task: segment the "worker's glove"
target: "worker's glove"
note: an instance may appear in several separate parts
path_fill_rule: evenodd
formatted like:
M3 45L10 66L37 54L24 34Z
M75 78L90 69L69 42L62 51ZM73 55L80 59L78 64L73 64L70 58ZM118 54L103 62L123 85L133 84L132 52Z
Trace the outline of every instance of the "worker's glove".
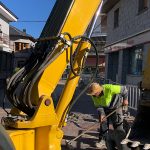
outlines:
M128 100L126 98L124 101L123 99L122 105L124 106L128 106Z
M104 115L100 115L100 120L98 121L102 122L106 121L106 116Z
M125 113L128 111L128 100L127 99L123 100L122 107L122 108Z

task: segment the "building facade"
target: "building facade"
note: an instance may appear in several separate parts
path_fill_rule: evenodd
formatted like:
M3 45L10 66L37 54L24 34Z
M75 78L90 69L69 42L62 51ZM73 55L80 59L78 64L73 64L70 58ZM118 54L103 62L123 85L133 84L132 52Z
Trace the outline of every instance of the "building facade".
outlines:
M104 49L106 56L106 78L112 80L113 82L117 82L123 84L131 84L135 85L142 80L142 73L144 69L147 53L149 49L150 51L150 1L148 0L113 0L115 1L108 0L104 0L103 11L103 13L106 13L107 17L107 36L106 45Z
M6 78L10 76L13 70L13 49L11 48L9 36L9 24L10 22L14 22L18 19L15 14L8 9L1 1L0 3L0 84L3 85L3 81L4 82Z
M107 37L106 30L106 16L104 14L100 14L93 29L93 31L90 38L91 38L95 45L98 51L98 56L99 60L98 65L99 72L98 73L98 77L104 77L105 67L105 56L103 47L105 46L106 42L106 35ZM85 73L90 74L95 71L96 63L96 54L93 48L92 47L89 53L87 58L86 65ZM88 32L88 31L91 27L91 26L90 24L88 29L87 30L87 34Z
M14 68L21 68L26 62L30 56L35 45L35 40L31 35L27 34L25 29L23 29L23 31L20 30L12 26L8 27L10 28L10 43L12 48L14 52Z

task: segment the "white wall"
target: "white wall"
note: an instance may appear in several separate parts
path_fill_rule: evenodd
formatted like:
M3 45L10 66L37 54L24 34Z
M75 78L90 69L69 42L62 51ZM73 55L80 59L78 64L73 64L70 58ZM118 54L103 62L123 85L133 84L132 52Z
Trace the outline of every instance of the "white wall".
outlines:
M0 21L2 32L8 35L9 37L9 24L8 20L6 20L0 13Z

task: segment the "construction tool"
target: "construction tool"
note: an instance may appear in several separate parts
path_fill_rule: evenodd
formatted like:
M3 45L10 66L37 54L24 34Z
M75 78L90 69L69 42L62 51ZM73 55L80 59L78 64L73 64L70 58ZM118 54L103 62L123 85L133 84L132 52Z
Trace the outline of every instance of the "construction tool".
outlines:
M76 137L69 141L66 141L66 144L69 149L72 149L72 142L73 142L79 138L83 135L85 134L94 128L98 126L99 126L100 123L98 122L94 122L94 124L92 125L86 130L80 134ZM101 124L109 117L113 114L119 109L123 106L122 105L118 107L106 116L103 118Z

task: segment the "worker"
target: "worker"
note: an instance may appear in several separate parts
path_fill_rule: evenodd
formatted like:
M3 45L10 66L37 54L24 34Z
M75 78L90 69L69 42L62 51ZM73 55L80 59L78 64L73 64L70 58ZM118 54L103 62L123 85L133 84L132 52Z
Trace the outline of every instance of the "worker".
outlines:
M97 109L99 115L100 127L99 138L99 142L96 143L96 147L103 148L101 147L105 146L106 135L109 129L109 124L112 124L114 130L118 130L121 131L123 136L119 137L121 138L125 138L125 132L123 128L123 122L122 107L121 107L115 111L117 112L113 113L110 117L108 117L106 121L105 117L117 108L122 105L124 106L128 106L128 95L127 88L124 86L109 84L99 85L101 84L93 82L88 88L87 91L87 95L90 95L92 99L94 104ZM102 122L103 120L103 124Z

